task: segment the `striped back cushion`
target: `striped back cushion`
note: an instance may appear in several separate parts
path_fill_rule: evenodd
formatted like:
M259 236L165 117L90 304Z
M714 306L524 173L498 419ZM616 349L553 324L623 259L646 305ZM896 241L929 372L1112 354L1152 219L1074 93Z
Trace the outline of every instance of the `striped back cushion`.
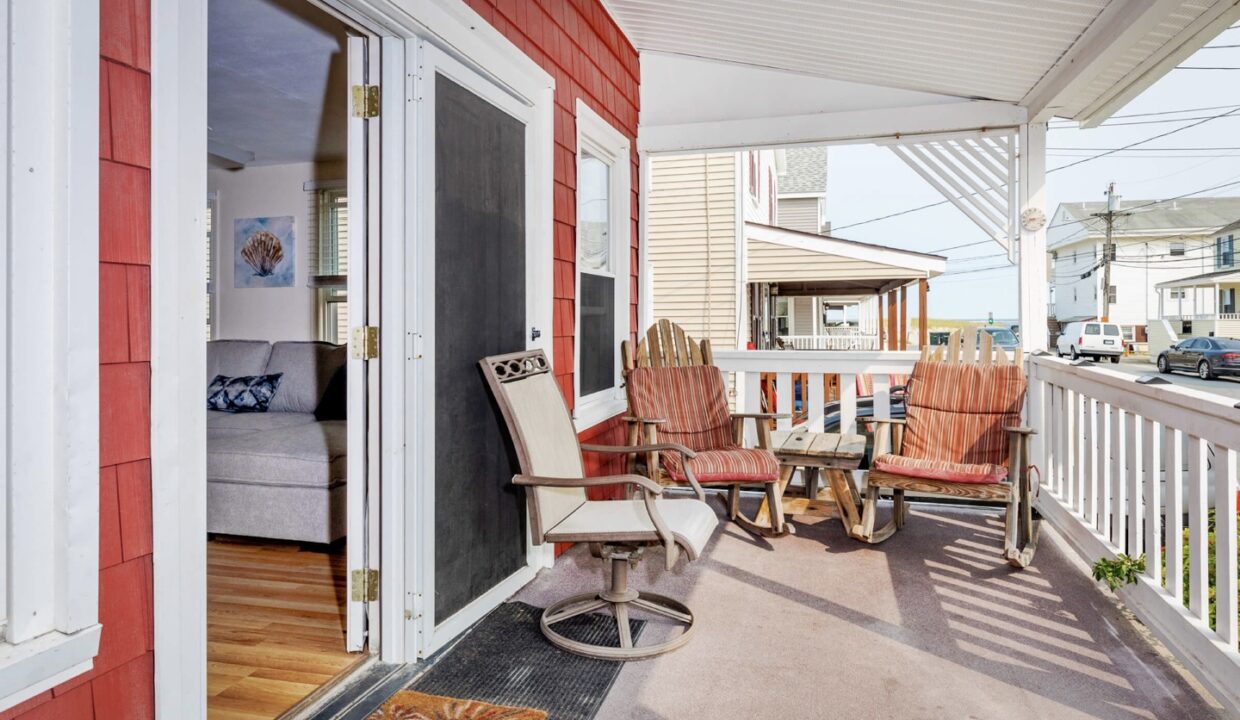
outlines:
M1004 427L1018 426L1028 383L1019 365L986 365L971 363L951 363L918 361L915 365L907 399L906 419L907 423L901 455L907 458L969 464L1006 464L1009 456L1008 439Z
M678 367L639 367L629 372L626 389L631 413L638 417L652 419L665 419L666 423L656 427L659 441L677 442L697 451L730 447L734 445L730 417L722 375L716 367L708 365Z

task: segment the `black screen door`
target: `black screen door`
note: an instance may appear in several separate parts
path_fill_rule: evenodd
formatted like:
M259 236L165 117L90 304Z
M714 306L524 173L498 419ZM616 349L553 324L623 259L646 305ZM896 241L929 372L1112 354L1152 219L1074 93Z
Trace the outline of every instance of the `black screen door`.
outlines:
M435 423L435 622L441 622L526 565L524 495L510 484L516 465L504 428L477 364L485 356L526 349L525 228L525 125L478 95L440 74L435 78L435 417L423 420Z

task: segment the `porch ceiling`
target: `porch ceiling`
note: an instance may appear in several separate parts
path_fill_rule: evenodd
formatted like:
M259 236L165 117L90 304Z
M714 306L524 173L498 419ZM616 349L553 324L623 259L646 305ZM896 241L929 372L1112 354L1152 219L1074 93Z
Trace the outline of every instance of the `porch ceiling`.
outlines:
M926 118L886 118L872 124L874 136L1007 126L1058 115L1093 124L1104 119L1240 17L1239 0L1050 0L1036 4L1017 0L688 0L605 0L607 7L643 57L642 122L644 127L678 126L759 116L768 118L854 112L864 109L916 108ZM751 144L770 145L857 139L848 123L840 130L819 118L820 131L800 127L775 135L758 133ZM742 99L726 117L718 117L716 103L688 103L685 97L709 97L713 92L717 98ZM676 143L656 133L651 151L676 149ZM821 93L825 81L843 84L844 93ZM782 87L781 98L762 100L769 87ZM733 147L741 142L726 133L722 141ZM660 72L646 73L647 62L660 65ZM838 107L841 96L853 106Z
M918 279L935 277L945 272L945 257L902 250L749 222L744 226L748 248L746 276L749 281L778 283L782 295L832 295L865 294L892 289Z

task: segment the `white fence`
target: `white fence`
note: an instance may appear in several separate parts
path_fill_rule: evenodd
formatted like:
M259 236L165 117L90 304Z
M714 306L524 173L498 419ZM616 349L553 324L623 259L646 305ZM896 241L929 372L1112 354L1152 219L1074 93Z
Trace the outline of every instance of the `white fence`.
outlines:
M848 350L877 351L879 347L879 337L875 334L849 333L832 333L824 335L786 335L779 338L786 346L796 350L824 350L841 351Z
M1146 572L1139 582L1118 591L1125 604L1162 639L1232 712L1240 712L1240 654L1237 650L1237 539L1236 516L1237 469L1236 448L1240 448L1240 411L1224 397L1170 384L1139 384L1134 376L1096 366L1075 366L1064 360L1045 356L1030 358L1029 422L1040 431L1034 457L1044 476L1038 508L1088 562L1124 552L1131 556L1146 555ZM1215 567L1208 567L1207 512L1216 507ZM1216 629L1209 626L1208 575L1213 570L1216 586ZM1183 529L1188 528L1188 557L1183 552ZM1188 570L1187 604L1183 603L1185 566ZM1160 557L1165 552L1165 573Z
M808 429L819 430L823 429L826 388L824 374L840 375L841 426L847 432L856 432L856 379L859 374L872 375L874 391L874 417L890 418L890 374L909 374L920 353L913 352L841 351L827 354L811 350L787 351L715 351L714 356L716 365L725 372L735 373L737 411L742 412L757 412L761 410L760 377L762 373L774 373L776 382L776 407L767 409L771 412L793 413L797 411L793 375L806 375L801 400L801 410L805 416ZM790 429L792 424L790 419L778 420L778 429Z

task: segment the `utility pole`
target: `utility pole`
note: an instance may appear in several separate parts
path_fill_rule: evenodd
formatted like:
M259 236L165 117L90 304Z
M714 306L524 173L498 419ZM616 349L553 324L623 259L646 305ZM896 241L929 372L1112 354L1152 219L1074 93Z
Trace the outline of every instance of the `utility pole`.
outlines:
M1102 283L1102 306L1101 321L1109 321L1111 276L1111 264L1115 260L1116 250L1113 240L1114 221L1118 217L1125 217L1132 213L1119 212L1121 196L1115 194L1115 183L1111 182L1108 186L1106 193L1107 201L1107 212L1092 213L1091 216L1102 218L1106 224L1106 237L1102 255L1103 278Z

